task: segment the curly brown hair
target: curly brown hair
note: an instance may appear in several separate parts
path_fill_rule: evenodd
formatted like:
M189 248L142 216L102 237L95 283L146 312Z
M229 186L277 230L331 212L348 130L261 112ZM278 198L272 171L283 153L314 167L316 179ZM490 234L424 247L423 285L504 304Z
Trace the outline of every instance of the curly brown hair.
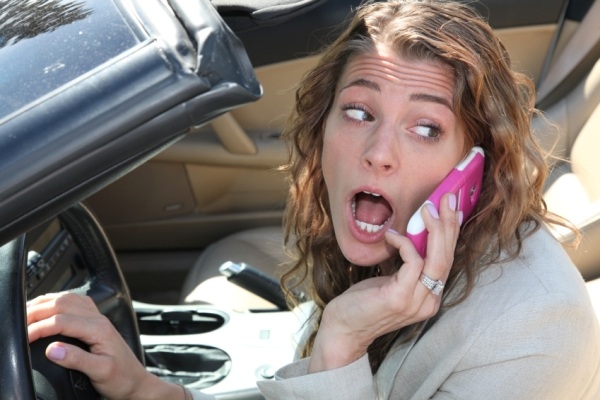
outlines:
M309 288L311 297L315 302L318 323L326 305L356 282L371 276L374 268L355 268L343 255L336 241L331 220L327 189L321 169L324 124L334 98L338 81L345 67L353 57L373 51L376 46L384 45L403 57L415 60L428 60L450 66L455 76L454 110L466 133L465 149L477 144L485 150L486 162L482 190L476 211L462 227L445 293L450 293L460 274L466 279L466 285L461 285L458 296L454 292L452 304L444 303L445 308L458 303L467 297L481 268L505 258L514 258L519 254L524 236L539 228L542 223L565 223L548 212L542 197L543 184L547 174L545 159L529 127L534 113L534 86L528 77L512 70L509 54L485 20L471 7L457 2L405 0L362 4L345 30L323 53L318 64L304 78L296 92L296 106L284 135L290 145L290 161L287 168L292 179L285 217L285 242L292 241L296 260L291 269L283 278L282 283L289 290L301 284ZM380 337L369 347L369 357L373 371L377 370L392 344L400 335L409 339L418 326L412 326ZM310 354L315 332L304 348L304 355ZM529 230L521 230L525 222Z

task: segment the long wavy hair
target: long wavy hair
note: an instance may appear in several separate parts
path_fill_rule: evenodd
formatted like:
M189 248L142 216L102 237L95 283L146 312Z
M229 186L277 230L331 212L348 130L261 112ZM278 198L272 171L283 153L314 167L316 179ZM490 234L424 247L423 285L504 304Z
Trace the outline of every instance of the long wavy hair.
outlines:
M405 0L362 4L346 29L323 53L317 66L306 74L296 93L296 104L284 134L290 146L290 161L287 167L291 182L285 217L285 241L293 247L295 262L281 281L288 292L299 285L308 288L310 297L315 301L317 328L324 308L328 303L358 281L371 277L377 266L370 268L353 266L343 255L337 243L332 224L327 190L321 167L324 124L333 101L339 79L351 58L373 51L382 45L403 57L414 60L427 60L449 66L455 74L454 110L466 133L465 149L477 144L483 148L486 156L484 180L478 205L473 214L462 226L455 252L454 262L446 285L445 296L455 287L460 293L453 293L452 302L444 301L444 307L456 305L469 295L479 271L487 265L518 256L524 237L540 227L542 223L566 224L548 212L542 197L543 184L547 176L545 159L531 132L530 125L534 111L534 86L528 77L512 70L509 55L486 21L469 6L457 2ZM407 340L416 333L419 323L380 337L373 342L368 351L373 373L377 370L395 340L400 336ZM310 354L316 330L303 349L303 355ZM467 284L456 285L459 275Z

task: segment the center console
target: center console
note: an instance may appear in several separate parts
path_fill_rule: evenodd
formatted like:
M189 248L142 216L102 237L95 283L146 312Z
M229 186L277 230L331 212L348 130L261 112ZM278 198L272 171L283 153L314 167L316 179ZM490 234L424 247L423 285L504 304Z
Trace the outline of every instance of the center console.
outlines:
M219 399L264 399L257 390L256 380L273 379L276 370L294 359L298 343L302 334L303 322L308 314L308 305L299 307L292 311L280 311L256 312L219 309L211 305L158 305L133 301L138 321L142 342L145 352L147 369L165 380L177 383L215 395Z

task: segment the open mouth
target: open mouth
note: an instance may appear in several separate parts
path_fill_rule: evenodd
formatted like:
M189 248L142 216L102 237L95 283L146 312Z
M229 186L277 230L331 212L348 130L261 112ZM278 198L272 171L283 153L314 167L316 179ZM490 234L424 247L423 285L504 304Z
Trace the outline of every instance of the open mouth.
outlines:
M355 222L359 229L368 233L376 233L380 231L390 219L393 213L392 209L388 201L383 198L380 194L364 191L356 194L353 199L352 204L352 210Z

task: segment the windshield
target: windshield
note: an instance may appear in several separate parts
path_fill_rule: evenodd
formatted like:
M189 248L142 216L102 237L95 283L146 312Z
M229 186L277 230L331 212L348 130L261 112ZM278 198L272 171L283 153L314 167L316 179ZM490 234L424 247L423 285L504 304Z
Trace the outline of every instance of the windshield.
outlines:
M2 68L0 76L0 119L73 80L137 44L138 40L112 2L107 0L0 0L0 64Z

